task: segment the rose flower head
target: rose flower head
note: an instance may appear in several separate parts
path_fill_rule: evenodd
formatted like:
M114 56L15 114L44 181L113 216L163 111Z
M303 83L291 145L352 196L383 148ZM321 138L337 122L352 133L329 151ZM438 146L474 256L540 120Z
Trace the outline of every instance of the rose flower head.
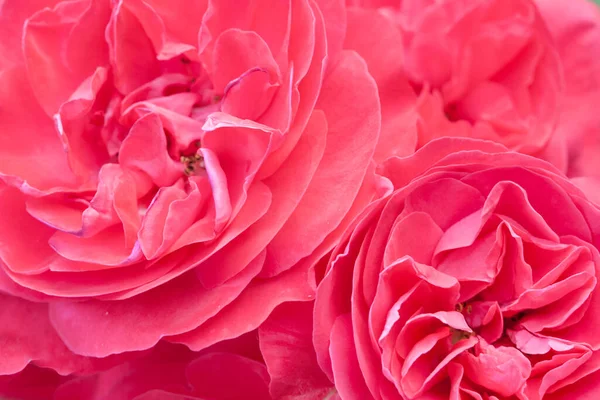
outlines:
M553 134L557 122L563 84L561 63L549 32L534 2L530 0L487 0L467 1L445 0L349 0L348 25L345 47L356 50L365 58L381 92L383 123L379 162L389 155L406 155L436 138L445 136L478 138L499 142L512 150L541 156Z
M391 157L380 169L394 184L394 193L373 203L355 222L334 251L316 296L313 339L319 364L336 388L342 399L476 399L562 400L589 398L600 390L600 343L597 328L600 324L600 209L550 163L512 151L492 142L461 138L443 138L432 141L410 157Z
M14 374L30 363L68 375L108 368L117 354L150 349L162 339L198 350L255 329L276 305L286 300L308 300L315 295L311 267L332 249L347 224L380 191L372 160L380 129L380 111L376 85L358 54L341 48L345 26L344 4L329 1L149 0L0 1L0 259L0 374Z

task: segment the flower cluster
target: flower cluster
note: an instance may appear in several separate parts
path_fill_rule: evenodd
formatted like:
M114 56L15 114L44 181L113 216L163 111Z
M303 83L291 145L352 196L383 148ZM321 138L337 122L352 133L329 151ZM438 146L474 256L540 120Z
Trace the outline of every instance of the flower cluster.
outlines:
M594 399L600 388L600 140L600 8L585 0L0 0L0 398L31 400L160 400L164 399L245 400L547 400Z

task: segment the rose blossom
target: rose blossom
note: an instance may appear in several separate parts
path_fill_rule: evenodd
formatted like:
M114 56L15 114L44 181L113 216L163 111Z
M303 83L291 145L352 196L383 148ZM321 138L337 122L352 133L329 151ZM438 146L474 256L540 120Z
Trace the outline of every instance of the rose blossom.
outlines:
M600 267L600 209L592 203L554 167L544 161L510 151L495 143L462 138L441 138L426 145L412 156L390 158L380 169L394 184L394 193L373 203L356 221L333 252L325 277L319 285L315 302L314 343L319 364L335 385L341 399L523 399L593 399L600 389L600 342L597 329L600 324L600 289L597 284Z
M379 135L380 113L376 86L360 56L341 49L345 27L344 5L337 1L131 0L0 1L0 263L0 374L16 374L30 362L63 375L108 368L120 359L109 355L149 349L162 339L198 350L256 328L276 305L287 300L309 300L314 293L310 268L333 247L350 220L378 193L371 158Z
M382 106L382 136L376 157L382 162L388 155L407 155L436 137L449 136L471 137L496 141L516 151L552 158L554 149L548 154L541 154L552 135L556 122L562 84L561 65L547 29L532 0L487 0L467 1L445 0L349 0L348 31L344 46L357 51L364 57L380 89Z

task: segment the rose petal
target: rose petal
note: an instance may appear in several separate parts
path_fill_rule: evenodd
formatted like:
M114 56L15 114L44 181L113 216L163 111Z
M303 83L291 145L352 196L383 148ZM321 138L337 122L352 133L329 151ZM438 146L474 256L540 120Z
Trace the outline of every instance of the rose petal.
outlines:
M270 391L272 397L277 398L285 397L296 400L309 400L315 398L324 398L333 385L319 368L312 343L312 319L313 303L284 303L277 307L265 322L259 328L260 347L271 378Z
M121 146L119 152L119 164L125 168L138 170L148 175L158 187L168 186L174 183L178 178L182 176L183 168L170 157L167 151L167 140L161 119L155 114L150 113L135 122Z
M269 399L269 375L264 364L235 354L214 352L200 357L190 363L186 370L186 375L196 395L202 398L209 398L217 400L253 398L258 399ZM230 374L240 381L233 386L230 381Z
M479 342L481 351L477 356L466 352L461 360L467 377L477 384L482 386L487 389L506 397L513 395L519 391L531 374L531 363L521 352L514 348L508 347L496 347Z
M64 149L51 121L44 113L35 99L28 81L24 67L6 69L0 72L0 145L0 157L2 161L0 168L0 177L9 184L19 187L24 191L34 194L42 192L47 193L78 187L76 178L69 167ZM42 170L52 171L52 174L40 174Z
M19 64L23 61L22 48L22 31L25 21L38 11L45 7L52 8L62 0L35 0L24 2L17 0L10 0L0 3L0 35L3 39L0 43L0 51L3 56L0 60L0 70Z
M151 41L146 34L135 13L128 5L131 1L125 0L120 0L115 7L106 31L106 36L109 47L110 63L113 69L115 85L118 90L125 95L158 76L160 72L160 67Z
M212 68L213 73L212 82L217 93L224 93L227 84L242 76L247 71L257 68L267 72L270 78L269 81L275 83L279 81L280 71L266 42L255 32L236 29L229 29L219 35L214 45Z
M97 66L101 66L107 62L106 45L104 41L104 29L110 15L110 10L106 1L79 0L71 2L62 2L53 9L45 9L40 11L27 21L24 27L23 40L23 51L32 87L41 106L49 116L53 115L87 76L91 75ZM77 61L67 65L59 55L68 49L68 56L83 52L88 53L87 57L68 61ZM85 21L86 29L82 31L76 28L80 21ZM73 34L77 35L77 42L70 39Z
M109 156L106 145L102 138L102 126L92 122L96 115L103 115L108 90L108 71L102 67L98 67L93 74L83 81L67 101L62 104L54 116L55 125L68 157L69 165L73 172L83 181L90 180L95 183L100 167L109 161Z
M327 62L327 45L325 35L325 29L323 17L316 7L312 9L315 20L314 26L307 27L314 29L314 51L308 71L297 87L298 93L302 93L292 125L288 119L291 118L294 76L288 76L277 92L270 107L261 118L261 122L280 129L289 129L285 135L284 140L274 152L270 154L258 174L260 178L268 177L278 169L291 153L299 140L312 114L320 92ZM304 43L312 37L312 32L299 32L290 44L290 50L293 56L293 47L296 40ZM296 75L295 64L290 67L292 75ZM310 6L306 4L298 4L297 6L304 9ZM293 23L298 22L294 19L302 18L293 13ZM303 68L301 63L298 68ZM303 1L297 3L307 3Z
M197 221L201 211L205 206L210 194L209 186L205 179L189 179L189 190L184 190L178 186L161 187L147 210L137 235L142 251L147 260L155 259L163 255L182 235L187 230ZM200 236L196 237L197 241L207 240L215 236L215 226L213 221L209 221L211 228L204 237Z
M353 53L343 52L339 61L331 70L329 78L325 80L317 106L324 111L327 121L327 142L324 155L315 174L300 203L268 247L269 269L262 274L274 275L290 267L300 259L310 254L319 243L339 224L351 205L361 185L370 162L380 127L379 112L375 84L369 76L364 62ZM348 142L347 133L350 128L353 132L353 140ZM309 218L318 207L320 218ZM353 85L346 85L349 80L353 81ZM290 241L290 237L296 237L295 241Z
M307 274L311 264L301 263L299 265L275 277L267 279L257 279L252 282L228 305L215 316L197 328L186 333L168 338L168 340L178 343L182 343L194 350L201 350L222 340L236 337L258 327L261 323L265 321L273 309L284 302L293 301L308 301L314 297L314 284L310 283L315 279Z
M288 38L288 28L290 8L289 2L279 2L274 4L266 0L252 1L246 0L242 1L234 0L210 0L198 37L199 45L199 51L207 66L211 64L216 40L222 33L231 28L236 28L244 31L255 32L268 46L275 60L279 60L280 53L283 49L283 45ZM209 68L208 73L219 73ZM256 14L255 10L262 10Z
M1 358L0 367L0 375L14 374L22 370L31 362L40 367L50 368L62 375L74 373L89 373L99 368L110 367L112 363L123 361L118 358L109 358L100 360L87 358L72 353L61 340L52 326L48 317L48 304L35 303L0 293L0 301L2 305L0 312L0 354Z
M335 385L340 397L346 399L370 399L372 396L364 381L358 361L356 357L352 328L352 321L350 315L346 314L338 317L333 325L331 333L331 345L330 349L332 366Z
M50 304L50 317L53 325L67 346L77 353L95 357L104 357L108 355L127 351L148 349L156 344L163 336L183 333L196 327L218 312L220 308L234 300L261 268L265 254L263 253L254 260L237 276L227 283L212 290L205 289L193 275L184 276L133 298L117 301L104 301L92 300L76 303L66 301Z
M415 107L417 98L403 71L402 35L389 19L374 10L351 8L348 12L348 27L344 44L344 48L357 51L365 60L369 68L369 72L377 82L381 104L382 122L381 134L374 157L378 163L394 155L405 156L414 152L417 140Z
M15 189L0 185L0 213L3 217L2 229L0 229L0 257L9 269L18 273L38 273L48 269L51 261L57 258L47 242L54 233L54 229L39 222L28 214L25 207L25 196Z
M326 137L324 133L326 128L324 115L320 112L315 112L300 141L292 154L278 172L263 182L269 186L273 195L273 200L267 214L257 223L247 230L236 240L231 242L223 252L217 254L195 270L203 284L209 287L217 285L228 277L235 274L242 265L257 252L262 251L264 247L275 235L301 200L310 180L317 169L324 150ZM266 263L270 263L270 257L268 256Z

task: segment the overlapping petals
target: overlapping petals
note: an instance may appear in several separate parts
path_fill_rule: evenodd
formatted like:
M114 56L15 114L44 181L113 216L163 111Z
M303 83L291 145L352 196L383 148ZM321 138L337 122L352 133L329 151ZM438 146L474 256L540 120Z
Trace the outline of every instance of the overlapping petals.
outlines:
M308 300L314 297L314 265L333 248L347 225L369 202L385 191L385 182L375 174L372 158L380 131L380 108L376 85L363 60L356 53L342 49L346 20L343 1L199 1L83 0L33 3L10 0L1 3L0 14L12 21L1 29L23 36L22 42L3 39L1 48L11 55L0 64L0 290L2 294L0 374L16 374L28 365L51 368L61 375L91 373L111 367L112 355L149 350L163 339L198 350L255 329L279 303L289 300ZM240 360L222 359L224 368Z
M372 204L355 223L333 253L316 297L313 339L319 364L344 399L485 399L571 399L571 393L596 393L600 344L593 328L600 321L598 279L600 268L600 210L549 163L507 150L491 142L447 138L432 141L412 156L391 158L380 167L396 188L391 195Z
M406 155L435 138L447 136L476 138L496 141L514 150L554 160L559 149L545 150L555 130L563 85L562 66L548 29L535 4L529 0L445 1L347 1L349 6L348 31L345 47L356 50L365 57L381 91L383 124L381 156ZM368 45L369 40L380 44ZM378 33L369 36L365 31Z
M595 106L600 100L600 60L594 56L600 49L600 12L593 2L586 1L564 2L560 1L536 0L536 4L553 38L564 69L565 91L560 109L559 118L554 146L564 150L561 156L564 161L561 166L569 176L583 178L593 177L597 179L599 168L597 155L600 148L600 119L595 111ZM597 186L596 180L593 186Z
M247 398L266 399L270 398L268 391L269 376L260 355L256 335L249 334L232 341L226 341L198 353L191 352L183 346L163 343L148 351L137 354L129 360L101 371L83 376L73 377L62 377L52 370L36 367L31 365L18 374L8 377L0 377L0 391L11 398L30 400L49 399L60 400L83 399L147 400L152 399L224 399L243 399ZM230 372L240 379L237 385L227 384L227 377Z

